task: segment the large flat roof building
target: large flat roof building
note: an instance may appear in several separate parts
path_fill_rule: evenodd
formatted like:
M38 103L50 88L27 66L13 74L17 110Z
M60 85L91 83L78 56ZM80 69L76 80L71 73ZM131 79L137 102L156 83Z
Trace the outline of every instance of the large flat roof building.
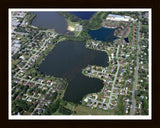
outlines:
M136 21L134 19L129 16L123 16L119 15L109 14L106 19L107 20L121 21Z

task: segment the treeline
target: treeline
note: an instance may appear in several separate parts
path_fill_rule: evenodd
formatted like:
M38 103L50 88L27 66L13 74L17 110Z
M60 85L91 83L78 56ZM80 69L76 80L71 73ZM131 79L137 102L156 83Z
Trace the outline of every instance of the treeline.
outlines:
M142 102L142 106L141 107L143 107L141 108L141 115L148 115L149 102L148 102L150 100L146 99L146 97L148 98L148 92L145 92L145 91L140 91L138 90L136 91L136 100L139 103L139 102ZM141 96L143 96L141 97ZM142 97L144 97L142 98Z
M140 31L141 33L145 33L145 34L149 32L149 30L148 25L141 25L141 30Z
M71 115L72 113L72 111L68 109L61 106L59 109L59 113L62 113L64 115Z
M110 15L110 12L97 12L97 13L92 16L94 17L91 17L90 21L89 19L89 24L88 25L89 29L97 29L101 27L102 27L102 23L106 18L109 13Z
M79 36L77 37L73 36L75 35L69 35L65 34L62 36L66 38L66 40L80 41L85 41L92 38L91 37L88 33L88 30L87 29L83 29Z
M124 115L125 113L125 102L121 102L124 101L124 96L122 95L121 94L118 98L117 104L118 103L115 109L115 115Z
M38 40L42 40L42 39L45 34L45 32L43 32L39 33L38 35L36 35L35 39Z
M66 102L60 99L55 100L57 101L50 103L45 109L45 113L44 111L43 115L51 115L56 112L58 112L64 115L71 115L72 113L76 113L64 107L65 104L66 106Z
M36 14L29 12L28 11L26 16L25 17L26 21L27 19L28 24L31 24L33 20L36 16Z
M67 12L58 12L59 14L64 16L67 20L68 19L73 22L78 22L82 21L82 19L78 17Z
M21 55L17 52L18 53L16 53L11 57L15 60L18 59L20 56Z
M79 22L79 25L80 23L83 27L83 30L82 31L78 37L72 36L74 35L63 35L69 40L81 41L85 41L89 39L91 39L91 37L88 33L89 29L97 29L101 27L102 27L102 23L105 19L108 14L108 12L99 12L95 13L91 19L89 20L83 20L80 18L67 12L60 12L58 13L62 15L67 19L68 19L72 22Z
M59 107L60 101L61 100L56 100L56 102L54 102L48 105L46 109L45 110L44 115L50 115L57 111Z

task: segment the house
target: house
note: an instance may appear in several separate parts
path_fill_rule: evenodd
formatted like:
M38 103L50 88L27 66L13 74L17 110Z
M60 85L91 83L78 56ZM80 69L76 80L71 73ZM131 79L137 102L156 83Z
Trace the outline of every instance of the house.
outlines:
M50 84L51 82L51 80L49 80L48 79L47 84Z
M86 102L88 102L88 97L83 100Z
M112 60L114 58L114 54L112 52L111 56Z
M31 79L33 77L29 76L27 77Z
M26 100L26 98L22 98L22 100Z
M35 83L33 86L34 87L36 87Z
M18 83L18 80L14 80L15 83Z
M103 109L106 110L108 109L107 106L104 106Z
M27 99L28 102L32 102L32 100L31 99Z
M126 109L126 113L128 113L128 109Z
M47 88L48 87L43 87L42 90L46 90Z
M87 106L90 107L91 107L91 104L87 103Z
M103 106L104 105L99 105L99 108L102 108Z

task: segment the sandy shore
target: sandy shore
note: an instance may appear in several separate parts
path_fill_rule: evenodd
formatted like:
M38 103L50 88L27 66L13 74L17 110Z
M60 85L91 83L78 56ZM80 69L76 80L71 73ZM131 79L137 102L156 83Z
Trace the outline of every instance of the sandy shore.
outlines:
M67 30L72 31L76 30L75 29L74 27L70 26L68 26Z

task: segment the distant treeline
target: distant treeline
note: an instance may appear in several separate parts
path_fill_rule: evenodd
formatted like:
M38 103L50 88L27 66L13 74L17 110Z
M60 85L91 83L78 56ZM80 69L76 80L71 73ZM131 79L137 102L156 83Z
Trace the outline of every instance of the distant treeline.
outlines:
M28 24L31 24L33 20L36 16L36 14L29 12L28 11L25 17L25 20L29 21L28 22Z
M82 21L82 19L78 17L67 12L58 12L59 14L64 16L67 20L68 19L73 22L78 22Z

